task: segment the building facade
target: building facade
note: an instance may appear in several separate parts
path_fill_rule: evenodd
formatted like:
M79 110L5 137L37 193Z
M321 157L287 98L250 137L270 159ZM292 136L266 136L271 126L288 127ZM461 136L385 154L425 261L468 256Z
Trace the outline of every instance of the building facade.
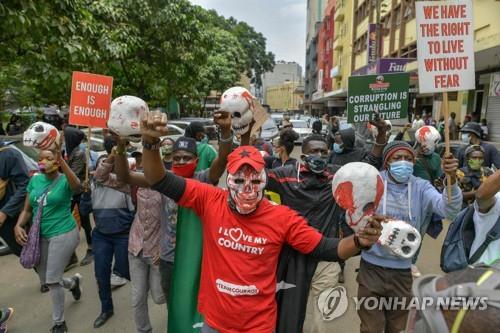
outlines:
M267 97L267 91L269 87L273 87L282 84L286 82L298 82L300 85L302 82L302 68L297 62L292 62L278 61L275 65L272 72L266 72L262 77L262 86L264 97L264 103L269 104Z
M300 110L303 103L303 96L301 92L300 82L297 81L293 82L289 81L284 83L273 86L267 88L266 94L267 98L267 103L272 111L296 111Z

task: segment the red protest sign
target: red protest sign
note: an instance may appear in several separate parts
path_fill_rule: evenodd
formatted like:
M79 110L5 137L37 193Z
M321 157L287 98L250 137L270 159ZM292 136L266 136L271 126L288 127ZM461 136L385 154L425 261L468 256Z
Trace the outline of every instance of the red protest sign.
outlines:
M72 78L72 86L71 99L69 111L69 124L76 125L101 128L107 128L107 121L109 116L112 93L113 77L82 72L74 71Z
M452 0L448 1L419 1L415 3L417 30L417 49L419 84L419 93L431 93L475 89L474 41L473 36L474 32L472 6L472 0Z

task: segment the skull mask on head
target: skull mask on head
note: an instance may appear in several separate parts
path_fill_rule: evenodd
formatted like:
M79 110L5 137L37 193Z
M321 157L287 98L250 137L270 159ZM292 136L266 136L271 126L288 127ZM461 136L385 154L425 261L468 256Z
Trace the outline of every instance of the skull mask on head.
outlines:
M23 145L30 147L34 147L43 150L51 150L56 148L56 143L60 143L60 134L58 130L52 125L44 122L35 122L24 132L23 137Z
M382 233L378 241L378 243L388 248L396 255L403 258L412 258L420 246L421 240L421 235L416 229L406 222L397 220L392 220L382 224Z
M225 111L230 113L232 118L232 128L234 133L241 135L249 131L249 126L253 118L254 98L248 90L242 87L232 87L224 92L221 97L220 104L220 110Z
M382 197L384 189L382 178L376 168L366 163L358 162L353 162L345 165L336 172L332 181L332 190L334 198L340 207L346 210L346 220L349 226L355 231L365 226L368 221L367 218L374 214Z
M428 155L433 153L437 144L441 138L441 136L437 129L432 126L424 126L420 128L415 132L415 138L417 142L421 145L424 154Z
M120 96L112 101L110 115L108 122L108 126L110 130L123 137L135 135L140 135L140 122L143 115L149 111L146 102L139 98L134 96Z

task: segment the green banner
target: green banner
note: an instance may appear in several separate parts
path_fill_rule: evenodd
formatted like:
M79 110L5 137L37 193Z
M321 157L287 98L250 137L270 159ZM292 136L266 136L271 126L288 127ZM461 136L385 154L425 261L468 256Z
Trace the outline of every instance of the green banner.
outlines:
M395 73L393 74L384 74L360 76L353 76L349 77L348 86L347 113L348 123L356 123L370 121L374 120L377 111L383 119L397 119L406 118L408 113L409 81L409 73Z

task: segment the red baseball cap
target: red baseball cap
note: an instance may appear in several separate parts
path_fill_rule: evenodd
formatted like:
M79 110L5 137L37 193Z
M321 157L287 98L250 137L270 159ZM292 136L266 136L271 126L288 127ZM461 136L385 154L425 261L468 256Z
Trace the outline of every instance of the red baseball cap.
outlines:
M250 146L240 146L231 153L228 157L227 168L228 172L233 174L237 172L240 167L246 164L250 165L253 168L259 173L264 167L265 163L263 158L259 150L254 147Z

